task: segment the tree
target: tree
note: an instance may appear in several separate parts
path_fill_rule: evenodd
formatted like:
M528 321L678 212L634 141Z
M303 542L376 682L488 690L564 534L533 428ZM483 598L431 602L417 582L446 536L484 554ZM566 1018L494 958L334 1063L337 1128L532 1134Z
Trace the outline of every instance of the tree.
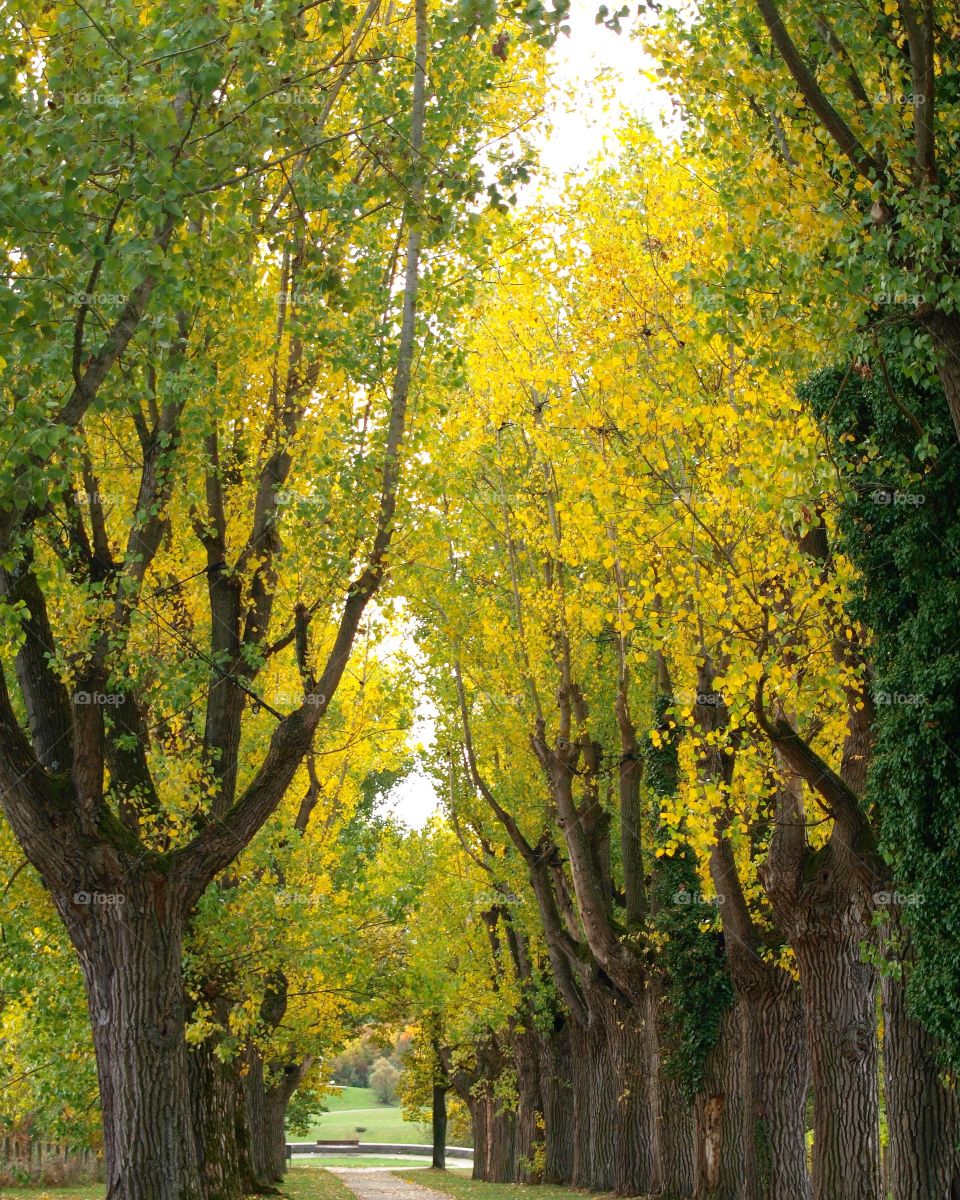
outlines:
M6 117L7 149L29 167L9 177L7 253L17 265L6 299L17 307L3 378L6 409L0 538L5 626L17 648L15 689L0 683L1 775L5 816L57 905L83 969L97 1057L111 1198L228 1195L244 1183L231 1153L207 1153L229 1135L226 1110L195 1093L216 1129L193 1136L181 949L189 922L211 881L234 860L285 798L343 678L364 612L389 570L413 368L423 341L416 311L422 258L437 268L421 299L437 321L462 292L443 286L443 238L477 223L464 204L482 184L474 151L502 62L485 51L443 53L445 12L429 17L424 3L387 14L374 5L329 15L295 4L242 16L162 9L26 10L6 22L11 54L23 64ZM259 688L264 665L282 659L295 699L271 706ZM432 80L443 100L427 125L428 45Z
M390 1060L382 1056L373 1063L370 1073L370 1085L381 1104L392 1104L396 1098L400 1076L400 1072Z
M816 6L760 0L755 3L722 2L699 5L693 22L679 6L665 8L651 40L690 120L690 133L715 166L718 185L730 204L731 230L742 248L727 283L730 310L737 312L736 290L745 284L767 288L782 312L799 299L805 321L849 337L868 307L883 308L914 379L938 377L960 438L960 331L957 246L958 148L956 50L960 29L950 5L899 0L859 14L839 2Z

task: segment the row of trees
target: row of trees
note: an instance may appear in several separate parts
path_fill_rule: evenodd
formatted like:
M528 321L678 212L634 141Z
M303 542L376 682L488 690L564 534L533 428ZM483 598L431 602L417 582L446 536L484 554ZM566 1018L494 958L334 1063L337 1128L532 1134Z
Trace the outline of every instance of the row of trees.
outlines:
M911 997L929 919L943 937L945 879L930 896L894 820L906 821L919 784L899 790L924 761L927 823L911 837L935 855L951 834L936 802L957 775L949 734L953 691L935 657L954 650L924 573L954 581L951 415L931 357L902 348L899 333L911 318L895 305L860 306L839 288L830 307L837 334L825 355L817 319L795 319L808 298L754 233L756 213L735 213L684 149L670 156L642 130L624 131L621 163L571 190L562 209L527 210L494 284L472 312L466 397L443 423L434 513L421 550L431 583L416 590L420 642L439 716L433 767L471 884L459 916L487 933L474 961L489 983L426 988L422 1027L433 1030L438 1085L460 1089L473 1111L479 1178L545 1180L632 1196L950 1198L960 1190L960 1122L947 998L939 1021L921 1024ZM833 234L830 211L811 218L810 238ZM451 915L436 915L435 946L449 943ZM780 281L775 303L758 282L763 270ZM460 973L462 956L450 953L437 972ZM757 295L729 280L751 269ZM927 969L957 951L953 934Z
M50 898L77 959L60 999L76 1003L81 977L90 1024L65 1023L77 1040L57 1071L60 1120L99 1104L110 1200L229 1200L282 1175L285 1106L319 1048L337 1044L349 999L389 974L394 953L383 933L402 909L404 889L370 877L372 799L403 765L409 684L375 652L390 606L372 604L397 551L402 467L421 452L434 402L427 381L450 370L450 323L483 257L484 213L503 205L525 156L517 131L536 105L539 50L533 40L506 52L517 23L434 4L254 3L245 5L29 3L2 15L5 288L0 467L0 609L4 633L0 693L0 790L6 821L2 851L11 873ZM28 1042L39 1067L55 1011L31 1032L33 1000L71 953L36 893L10 889L18 946L4 946L4 1094L15 1117L38 1100L35 1073L7 1063ZM86 1067L66 1079L93 1039L97 1090Z

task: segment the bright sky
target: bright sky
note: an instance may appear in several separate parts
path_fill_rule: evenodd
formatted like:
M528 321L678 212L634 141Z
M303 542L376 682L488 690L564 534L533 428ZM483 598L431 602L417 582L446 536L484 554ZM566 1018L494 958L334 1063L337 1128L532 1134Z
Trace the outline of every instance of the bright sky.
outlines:
M629 34L627 23L619 35L594 22L600 0L571 0L570 37L561 36L552 53L552 82L549 103L549 129L545 129L541 145L541 174L531 186L560 192L564 175L582 171L597 157L617 152L617 139L613 131L627 114L642 114L656 132L667 137L672 112L669 100L648 77L650 62ZM388 807L409 826L421 828L439 804L431 779L415 772L394 789ZM429 710L421 709L412 740L430 744L433 724ZM617 0L608 0L608 8L616 8Z

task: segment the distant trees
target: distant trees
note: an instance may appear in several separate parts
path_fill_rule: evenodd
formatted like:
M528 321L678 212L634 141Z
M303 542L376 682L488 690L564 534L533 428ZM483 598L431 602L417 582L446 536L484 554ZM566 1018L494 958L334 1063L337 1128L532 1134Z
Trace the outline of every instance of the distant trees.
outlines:
M396 1100L401 1074L400 1070L386 1057L380 1056L372 1065L369 1075L369 1085L374 1092L381 1104L391 1104Z

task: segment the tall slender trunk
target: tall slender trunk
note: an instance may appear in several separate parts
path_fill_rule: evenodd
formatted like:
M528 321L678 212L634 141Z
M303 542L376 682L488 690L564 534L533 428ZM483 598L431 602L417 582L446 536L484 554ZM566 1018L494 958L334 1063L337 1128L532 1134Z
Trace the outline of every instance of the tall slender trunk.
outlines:
M558 1021L558 1028L540 1040L541 1068L540 1072L544 1120L544 1161L543 1182L550 1184L569 1184L573 1176L575 1133L574 1097L571 1062L571 1040L567 1021Z
M445 1159L447 1128L447 1117L446 1096L448 1088L445 1083L435 1081L432 1088L432 1111L431 1115L432 1147L432 1168L438 1170L445 1170Z
M191 1113L187 1046L184 1038L185 1006L182 975L182 915L170 904L162 877L131 873L116 882L116 890L73 899L57 897L58 905L77 950L85 981L99 1079L107 1170L107 1200L205 1200ZM97 897L116 896L111 903Z

